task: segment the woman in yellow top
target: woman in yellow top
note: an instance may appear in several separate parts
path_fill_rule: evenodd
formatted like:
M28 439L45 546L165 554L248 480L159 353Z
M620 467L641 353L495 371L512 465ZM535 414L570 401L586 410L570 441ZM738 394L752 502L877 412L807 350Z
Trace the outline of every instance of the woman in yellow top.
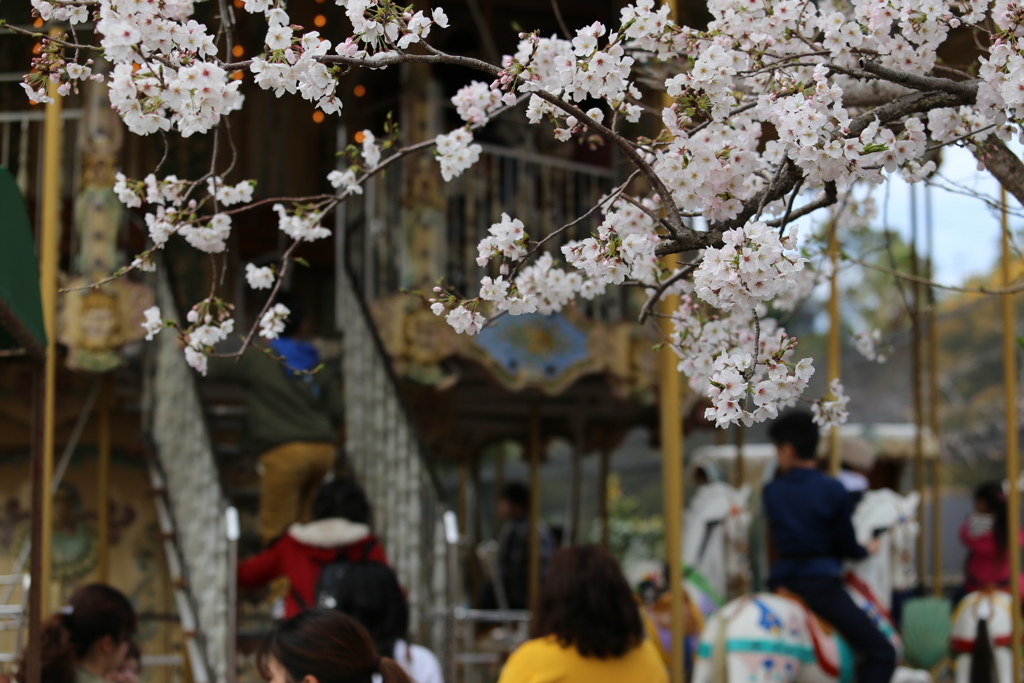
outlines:
M518 648L509 658L501 673L499 683L668 683L667 671L654 643L646 638L640 614L628 585L615 560L604 550L596 546L578 546L560 550L553 557L537 603L531 639Z

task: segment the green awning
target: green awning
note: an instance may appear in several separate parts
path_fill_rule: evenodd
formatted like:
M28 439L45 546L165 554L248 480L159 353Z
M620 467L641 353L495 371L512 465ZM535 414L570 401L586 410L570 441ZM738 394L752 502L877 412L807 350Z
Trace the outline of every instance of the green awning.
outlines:
M23 349L31 356L42 361L47 342L46 332L43 320L39 282L38 258L36 253L31 226L23 197L14 178L6 168L0 166L0 248L0 350Z

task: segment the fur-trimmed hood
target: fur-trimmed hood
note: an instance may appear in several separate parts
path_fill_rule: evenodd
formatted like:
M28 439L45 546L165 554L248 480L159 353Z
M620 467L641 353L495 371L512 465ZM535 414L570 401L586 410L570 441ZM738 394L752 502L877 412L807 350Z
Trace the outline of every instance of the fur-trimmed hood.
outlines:
M303 524L297 523L290 525L288 532L296 541L305 545L321 548L335 548L351 545L365 539L370 536L369 526L365 524L355 523L343 518L327 518Z

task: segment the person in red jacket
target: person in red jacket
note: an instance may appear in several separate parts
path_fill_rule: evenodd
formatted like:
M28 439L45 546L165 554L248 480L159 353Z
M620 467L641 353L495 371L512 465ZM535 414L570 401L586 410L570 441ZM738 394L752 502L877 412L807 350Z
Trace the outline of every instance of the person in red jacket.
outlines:
M240 563L238 567L238 585L245 589L259 588L282 576L287 576L292 587L285 599L285 616L289 618L307 609L316 607L314 593L322 568L340 557L351 562L367 561L388 564L383 547L369 529L370 509L365 493L355 482L348 480L336 480L322 486L315 497L313 508L313 521L305 524L295 523L264 551Z
M968 551L965 573L965 583L962 591L963 595L987 587L1009 590L1010 571L1008 547L1008 521L1006 501L1002 486L997 481L980 485L974 495L974 511L965 521L960 530L960 538ZM1021 537L1024 544L1024 532ZM1021 584L1024 591L1024 580Z

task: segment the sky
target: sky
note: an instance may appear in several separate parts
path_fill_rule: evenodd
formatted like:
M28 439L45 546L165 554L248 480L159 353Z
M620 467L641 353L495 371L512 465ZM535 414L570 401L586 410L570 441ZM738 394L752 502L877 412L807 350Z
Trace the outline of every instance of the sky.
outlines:
M971 276L990 272L999 255L1000 237L999 214L979 199L931 187L931 197L936 257L935 255L936 281L954 286L961 285ZM950 181L983 193L997 200L999 196L999 183L986 171L978 172L975 156L963 148L949 147L943 150L943 159L934 182L948 185ZM896 174L890 185L887 221L890 228L899 232L909 241L911 230L911 187ZM919 225L923 236L924 224L924 188L920 184L912 190L916 195ZM883 225L884 186L875 189L875 197L879 207L879 215L872 225L880 230ZM1018 231L1024 221L1011 217L1011 228ZM1011 149L1019 155L1023 148L1018 144L1010 144ZM1011 207L1018 208L1018 204L1010 197Z

